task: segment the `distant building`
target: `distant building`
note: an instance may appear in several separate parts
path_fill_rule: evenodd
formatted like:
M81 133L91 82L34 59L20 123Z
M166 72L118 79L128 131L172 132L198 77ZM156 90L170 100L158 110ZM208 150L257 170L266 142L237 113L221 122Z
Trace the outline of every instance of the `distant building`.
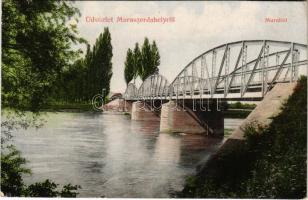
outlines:
M122 94L120 93L113 93L111 96L110 94L109 101L111 101L115 99L121 99L122 98Z

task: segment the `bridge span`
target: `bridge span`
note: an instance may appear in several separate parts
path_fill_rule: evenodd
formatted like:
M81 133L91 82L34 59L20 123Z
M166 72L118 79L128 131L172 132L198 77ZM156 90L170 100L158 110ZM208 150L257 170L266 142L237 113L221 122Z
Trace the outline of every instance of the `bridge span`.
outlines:
M189 62L171 83L162 75L158 73L153 74L146 78L139 88L132 83L129 83L124 94L125 103L131 104L131 115L133 120L161 120L161 131L182 132L204 132L208 134L223 135L223 115L221 111L221 102L232 101L261 101L272 89L278 83L291 84L297 81L300 75L307 75L307 68L308 64L307 55L307 45L291 42L267 40L244 40L221 45L206 51Z

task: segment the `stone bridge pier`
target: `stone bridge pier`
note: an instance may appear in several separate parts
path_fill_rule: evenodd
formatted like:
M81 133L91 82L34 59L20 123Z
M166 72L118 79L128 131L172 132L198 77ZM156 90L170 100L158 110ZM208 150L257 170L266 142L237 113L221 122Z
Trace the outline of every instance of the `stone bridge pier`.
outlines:
M217 136L224 136L224 117L222 111L220 111L215 102L211 102L206 108L204 105L199 102L188 101L182 102L172 100L162 105L161 113L160 118L160 132L173 132L196 133L204 133L208 135Z
M144 100L140 101L137 101L132 103L131 119L133 120L146 121L160 121L160 114L161 106L163 103L163 101L159 100L154 101L152 100Z
M133 102L128 100L124 100L124 110L129 113L133 112L132 111L132 106Z

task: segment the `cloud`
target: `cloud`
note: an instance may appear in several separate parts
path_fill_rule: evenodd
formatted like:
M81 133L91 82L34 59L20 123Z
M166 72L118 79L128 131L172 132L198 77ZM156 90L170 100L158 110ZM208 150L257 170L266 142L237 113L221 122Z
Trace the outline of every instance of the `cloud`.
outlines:
M123 75L126 52L128 48L133 48L136 42L142 43L145 36L156 41L160 51L161 57L161 61L160 72L171 82L187 63L195 57L209 49L224 43L247 39L267 39L292 41L302 43L306 43L307 30L306 23L305 2L250 2L222 1L216 2L212 1L198 2L118 2L79 1L75 4L80 10L82 14L78 27L81 35L88 40L90 44L94 44L96 38L102 32L104 27L108 26L112 35L113 55L113 76L111 82L111 91L124 92L126 87ZM171 17L175 17L175 23L160 24L142 23L88 23L85 19L86 16L105 17L114 17L114 21L117 16L130 17L151 17L156 16ZM288 18L288 23L264 23L266 17L284 17Z

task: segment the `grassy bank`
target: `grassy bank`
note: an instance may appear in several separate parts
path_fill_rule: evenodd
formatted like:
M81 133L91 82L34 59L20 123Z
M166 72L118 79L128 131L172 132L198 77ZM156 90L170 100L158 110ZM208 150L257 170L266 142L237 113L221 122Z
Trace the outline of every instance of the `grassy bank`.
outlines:
M94 111L92 105L89 103L50 103L42 108L43 111L81 111L79 112L86 111Z
M211 158L196 175L188 178L184 190L178 194L178 197L203 198L281 198L288 199L293 198L297 199L306 197L306 185L307 133L307 82L306 77L301 79L298 83L294 93L282 107L282 111L278 116L274 117L272 123L267 127L262 127L258 125L253 125L246 128L245 133L246 141L229 140L227 145Z
M237 102L235 103L229 103L228 106L229 109L248 109L253 110L256 106L256 104L248 103L250 104L246 103Z
M225 119L226 118L240 118L244 119L253 111L251 110L235 110L229 109L224 111L223 111Z
M232 133L234 130L235 129L225 128L224 131L224 137L229 137Z

